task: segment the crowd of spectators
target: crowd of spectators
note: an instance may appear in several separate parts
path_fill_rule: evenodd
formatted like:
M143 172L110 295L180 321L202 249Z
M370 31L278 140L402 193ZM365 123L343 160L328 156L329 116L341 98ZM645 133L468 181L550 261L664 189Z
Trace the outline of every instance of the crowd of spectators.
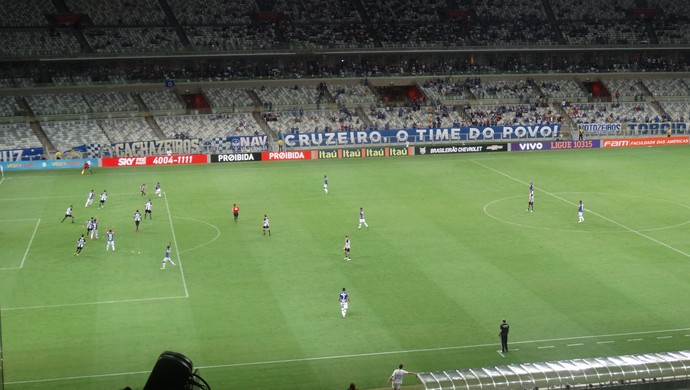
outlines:
M646 45L687 43L690 9L686 2L669 0L620 0L609 2L594 0L547 0L539 2L523 0L465 0L461 2L448 0L332 0L326 3L320 0L240 0L236 1L166 0L152 2L144 0L111 0L104 3L82 0L66 0L59 12L49 0L25 0L0 8L0 27L5 35L11 32L19 42L44 43L41 52L27 52L26 47L7 45L5 55L54 55L80 53L162 53L186 51L247 51L321 49L487 47L549 47L575 45ZM88 19L77 22L80 29L72 29L49 21L56 14L80 15ZM66 39L46 39L59 34Z

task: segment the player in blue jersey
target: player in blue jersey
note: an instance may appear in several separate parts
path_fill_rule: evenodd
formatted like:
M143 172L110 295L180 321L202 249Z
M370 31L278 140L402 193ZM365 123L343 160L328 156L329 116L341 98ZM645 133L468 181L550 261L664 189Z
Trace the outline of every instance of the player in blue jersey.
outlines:
M167 262L171 263L172 265L176 265L175 264L171 258L170 254L171 252L171 242L169 242L168 246L167 244L165 255L162 262L161 270L165 269L165 267Z
M93 190L91 190L87 197L86 204L85 202L85 207L89 207L93 202L95 195L95 191Z
M529 192L533 192L534 191L533 180L530 180Z
M579 222L580 223L584 222L584 216L583 218L584 209L583 202L584 201L580 200L578 208L578 212Z
M155 186L155 195L158 195L156 196L161 197L161 187L159 182L157 182Z
M86 241L84 235L83 233L77 242L77 246L74 256L79 256L82 250L85 245Z
M328 194L328 179L327 175L324 175L324 180L323 187L326 194Z
M345 288L342 288L342 292L340 292L339 297L339 301L341 309L341 314L344 319L346 316L350 300L349 298L349 294L347 293Z
M359 228L360 230L363 223L368 230L368 226L369 227L365 220L363 208L360 208L359 215L359 219L358 230Z
M114 239L115 233L113 229L111 227L107 232L107 243L106 250L107 252L109 248L112 248L113 251L115 251L115 243Z

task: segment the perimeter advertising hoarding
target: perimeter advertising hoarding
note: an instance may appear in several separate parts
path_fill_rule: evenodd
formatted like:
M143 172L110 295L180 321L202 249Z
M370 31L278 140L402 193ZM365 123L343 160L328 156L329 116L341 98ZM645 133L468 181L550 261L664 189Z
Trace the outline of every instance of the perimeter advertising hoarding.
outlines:
M261 161L273 161L296 160L308 160L312 158L312 152L308 150L304 151L295 151L273 152L261 152Z
M200 164L208 163L208 155L204 154L188 154L186 155L158 156L130 157L108 158L101 158L102 167L144 166L177 165Z
M67 169L72 168L81 170L85 162L87 162L93 167L98 165L99 158L95 158L91 159L77 159L43 160L27 161L5 162L0 162L0 164L4 170L28 170L51 169Z
M469 153L496 152L503 152L508 150L508 143L499 143L495 144L484 144L462 145L427 146L414 146L415 155L448 154Z
M555 141L533 142L525 142L513 143L509 146L511 151L523 151L546 150L573 149L601 148L601 140L587 140L585 141Z
M262 153L258 152L253 153L243 153L221 154L212 154L210 157L210 163L226 163L243 162L247 162L262 161Z
M374 148L348 149L329 149L312 151L312 158L317 159L327 159L350 158L383 157L387 157L408 156L412 154L412 148L404 147L378 147L380 148L372 147Z
M686 136L681 137L665 137L643 138L623 138L602 140L602 148L638 147L643 146L657 146L680 145L686 145L690 144L690 138Z

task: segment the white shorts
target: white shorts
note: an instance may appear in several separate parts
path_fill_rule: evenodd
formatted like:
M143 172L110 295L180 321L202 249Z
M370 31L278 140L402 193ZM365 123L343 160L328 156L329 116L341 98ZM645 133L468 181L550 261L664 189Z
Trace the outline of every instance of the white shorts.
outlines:
M348 307L348 302L341 302L341 307L342 309L346 309L347 311Z

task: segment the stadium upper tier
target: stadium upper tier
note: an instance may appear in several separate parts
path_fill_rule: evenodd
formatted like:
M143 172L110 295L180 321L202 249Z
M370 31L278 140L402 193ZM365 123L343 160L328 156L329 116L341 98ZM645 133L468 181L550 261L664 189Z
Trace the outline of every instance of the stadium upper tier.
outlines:
M106 2L83 0L23 0L0 7L0 57L51 56L193 52L229 52L291 50L326 50L489 47L561 47L590 45L613 46L655 46L687 44L690 39L690 7L687 2L668 0L621 0L606 2L595 0L496 0L489 2L482 0L329 0L233 0L110 0Z

